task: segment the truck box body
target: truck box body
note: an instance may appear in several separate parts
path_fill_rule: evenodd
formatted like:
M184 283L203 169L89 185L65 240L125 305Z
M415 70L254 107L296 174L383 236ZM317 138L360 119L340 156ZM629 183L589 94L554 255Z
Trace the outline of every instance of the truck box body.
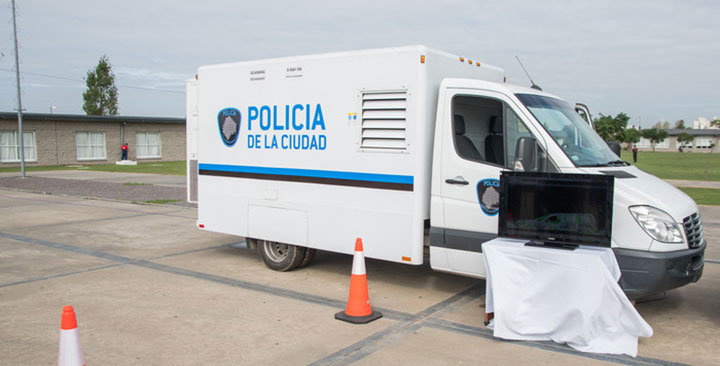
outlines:
M458 77L503 82L503 71L420 46L279 59L201 67L198 72L199 88L198 121L205 126L199 129L199 200L198 223L213 231L334 251L351 253L355 237L364 238L366 257L421 265L423 261L423 224L429 217L430 178L438 89L443 77ZM223 141L221 124L228 118L239 127L233 141ZM222 116L223 111L240 116Z

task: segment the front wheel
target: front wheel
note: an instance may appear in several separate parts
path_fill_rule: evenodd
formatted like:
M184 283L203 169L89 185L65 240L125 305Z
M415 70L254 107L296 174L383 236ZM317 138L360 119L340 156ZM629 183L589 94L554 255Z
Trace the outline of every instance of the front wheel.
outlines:
M258 240L257 243L258 253L268 268L278 271L289 271L301 265L306 254L306 248L299 246L271 241L263 240Z

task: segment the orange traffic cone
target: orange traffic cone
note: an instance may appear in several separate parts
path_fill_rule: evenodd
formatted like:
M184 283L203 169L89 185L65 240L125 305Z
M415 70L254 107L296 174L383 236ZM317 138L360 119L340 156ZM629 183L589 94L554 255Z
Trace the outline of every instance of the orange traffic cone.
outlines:
M72 306L68 305L63 308L59 343L58 366L84 366L83 352L80 346L78 335L76 318L74 310Z
M348 303L345 311L336 313L334 318L356 324L365 324L382 317L382 313L373 311L370 304L365 266L364 261L363 247L361 238L356 238L354 257L351 276L350 290Z

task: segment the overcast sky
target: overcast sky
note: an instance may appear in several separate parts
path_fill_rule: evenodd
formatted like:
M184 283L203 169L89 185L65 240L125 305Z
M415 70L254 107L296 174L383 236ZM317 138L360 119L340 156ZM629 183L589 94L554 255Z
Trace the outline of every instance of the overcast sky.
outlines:
M83 77L104 53L111 59L119 91L120 115L184 117L185 110L184 83L200 65L276 57L416 44L422 44L504 68L511 83L529 84L514 56L520 56L535 82L546 91L589 106L594 117L624 112L631 116L631 123L649 126L660 120L673 122L682 118L689 124L702 115L708 118L720 115L720 1L552 1L483 1L479 0L407 1L275 1L79 0L16 0L24 107L29 112L49 112L53 105L56 113L82 114ZM0 50L0 111L16 110L11 0L2 0Z

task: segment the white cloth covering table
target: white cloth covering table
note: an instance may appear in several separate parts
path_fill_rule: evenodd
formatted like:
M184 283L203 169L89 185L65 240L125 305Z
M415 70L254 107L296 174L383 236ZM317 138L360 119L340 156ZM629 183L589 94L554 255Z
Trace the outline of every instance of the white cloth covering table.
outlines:
M495 313L490 325L496 337L512 340L529 340L534 341L549 340L566 344L575 349L586 352L637 355L638 337L650 337L653 333L652 329L640 316L617 283L621 274L612 249L582 246L574 250L569 250L524 246L527 240L499 238L481 244L487 271L486 286L486 313Z

